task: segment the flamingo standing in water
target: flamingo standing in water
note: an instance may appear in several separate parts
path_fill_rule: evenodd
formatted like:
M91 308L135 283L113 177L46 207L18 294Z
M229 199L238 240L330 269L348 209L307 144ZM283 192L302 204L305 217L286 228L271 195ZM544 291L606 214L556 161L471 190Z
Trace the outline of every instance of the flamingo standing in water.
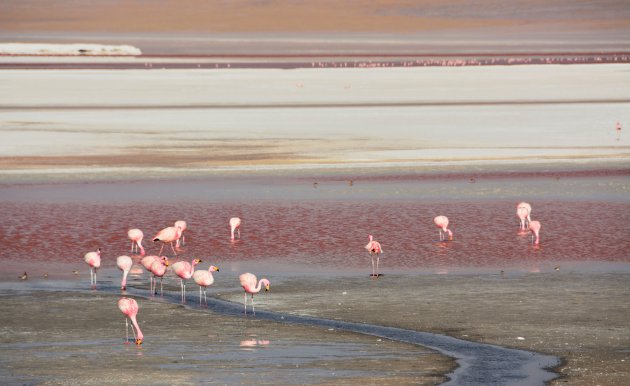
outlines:
M152 240L155 242L159 241L163 243L159 253L158 252L159 256L162 252L163 248L165 244L169 243L175 256L177 256L177 252L173 246L173 241L178 241L182 234L182 230L180 226L176 227L168 227L163 229L156 234Z
M182 241L181 242L181 246L185 246L185 239L184 232L187 228L187 224L184 220L179 220L174 223L174 227L179 227L181 230L181 234L180 236ZM179 248L180 244L179 237L176 243L176 248Z
M133 263L132 259L128 256L124 255L123 256L119 256L117 259L117 267L123 272L123 276L121 282L121 290L126 290L126 283L128 274L132 267Z
M153 262L150 267L149 270L153 275L151 279L151 294L156 296L157 292L157 278L160 277L160 284L161 288L160 295L163 296L163 277L166 273L169 263L168 258L164 257L162 259L158 259Z
M236 230L239 240L240 238L240 231L241 219L237 217L234 217L229 220L229 222L231 230L231 240L235 240L235 232Z
M252 304L252 311L255 316L254 297L254 293L259 293L263 285L265 286L265 291L270 291L270 282L265 278L259 279L261 280L257 282L256 276L250 273L244 273L239 276L240 284L244 288L245 292L245 300L244 304L245 310L245 316L247 313L247 293L251 294Z
M140 263L151 275L151 268L152 264L156 261L162 260L162 261L167 260L169 259L165 256L160 257L153 255L143 257L140 261ZM150 276L150 287L152 290L153 286L153 278L154 277Z
M84 255L84 260L90 267L91 280L90 284L94 287L96 286L96 272L99 267L100 269L101 261L101 249L99 248L94 252L89 252Z
M194 259L191 264L185 261L176 262L172 265L172 269L176 275L180 277L181 297L183 303L187 302L186 301L185 292L186 294L186 285L184 280L190 279L193 275L195 268L197 264L203 262L199 259Z
M531 205L529 203L525 202L521 202L517 204L517 216L519 217L520 221L520 228L521 230L525 230L529 228L529 224L531 221L531 217L530 217L532 209Z
M128 237L131 241L131 253L137 252L139 248L140 251L140 255L143 256L145 255L145 251L142 245L143 236L143 232L139 229L133 228L135 229L130 229L128 232Z
M135 343L138 345L141 345L143 341L143 335L138 325L136 318L139 308L135 299L124 297L119 299L118 303L118 307L122 313L126 316L125 320L126 326L126 338L125 342L128 343L129 339L128 331L129 327L129 321L131 321L132 327L132 332L134 336Z
M214 283L214 279L212 273L214 271L219 271L219 268L212 265L206 270L196 270L193 274L193 279L195 283L199 285L199 300L201 305L202 297L202 286L203 288L203 298L205 299L205 303L207 306L207 287Z
M440 227L439 232L440 241L444 241L445 239L445 235L447 232L449 236L449 240L453 240L453 235L452 231L448 228L449 223L449 219L445 216L437 216L433 219L435 224L439 229Z
M372 263L372 271L373 271L371 276L378 278L379 276L378 270L379 262L379 255L383 252L381 246L379 242L374 240L372 235L368 235L369 241L365 248L365 249L369 251L371 257ZM376 255L376 269L375 271L374 259L374 255Z
M532 221L529 223L529 227L532 232L532 241L535 246L539 246L539 234L541 227L541 223L538 221Z

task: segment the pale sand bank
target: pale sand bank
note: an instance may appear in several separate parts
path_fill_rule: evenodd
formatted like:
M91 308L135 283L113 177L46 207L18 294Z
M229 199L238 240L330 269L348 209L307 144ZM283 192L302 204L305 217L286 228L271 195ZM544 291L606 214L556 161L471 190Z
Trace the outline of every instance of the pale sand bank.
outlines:
M141 51L137 48L129 45L117 45L117 46L97 44L54 44L32 43L0 43L0 55L26 55L45 56L50 55L77 56L81 55L90 56L132 56L141 55Z
M357 164L371 167L375 164L412 165L451 162L462 163L525 162L612 159L626 163L630 155L625 129L617 141L616 122L630 122L630 65L603 65L437 68L251 70L87 71L0 71L0 131L4 137L0 147L0 163L4 170L64 168L149 167L210 170L219 167L248 168L305 165Z

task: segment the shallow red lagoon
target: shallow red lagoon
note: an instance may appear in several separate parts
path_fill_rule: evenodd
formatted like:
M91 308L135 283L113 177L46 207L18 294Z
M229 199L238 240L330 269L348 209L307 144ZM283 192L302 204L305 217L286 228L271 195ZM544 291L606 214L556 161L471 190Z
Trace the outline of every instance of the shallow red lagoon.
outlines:
M142 229L145 234L144 244L149 254L157 254L160 244L149 241L157 231L180 219L187 220L189 228L181 258L199 257L216 265L240 261L266 261L302 266L305 270L369 268L369 257L363 246L368 242L367 235L372 233L383 246L382 263L385 271L419 270L458 267L480 267L533 266L545 262L572 261L611 261L630 262L630 235L629 204L622 202L544 200L533 202L532 218L542 222L541 248L533 248L530 235L519 235L514 200L480 200L440 202L435 200L272 200L245 202L241 201L144 203L0 202L4 220L0 226L0 241L3 245L2 260L32 260L69 263L80 262L84 253L102 246L105 264L113 266L117 255L129 254L129 242L125 233L133 226ZM448 215L455 238L452 242L439 242L437 229L431 219L438 214ZM243 218L242 239L230 242L228 220L232 215Z

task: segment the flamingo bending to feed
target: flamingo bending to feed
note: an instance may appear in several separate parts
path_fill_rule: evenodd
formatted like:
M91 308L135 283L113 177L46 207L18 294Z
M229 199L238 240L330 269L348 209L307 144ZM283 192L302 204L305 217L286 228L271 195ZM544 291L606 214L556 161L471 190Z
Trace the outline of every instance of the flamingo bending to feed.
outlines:
M520 229L525 230L529 228L529 224L531 221L531 214L532 208L530 204L526 202L521 202L517 204L517 215L520 220Z
M143 335L138 325L136 318L139 308L135 299L124 297L119 299L118 303L118 307L122 313L126 316L125 320L126 326L126 343L128 343L129 339L128 331L129 327L129 321L131 321L132 327L132 332L134 336L135 343L138 345L141 345L143 341Z
M539 234L541 227L541 223L538 221L532 221L529 223L529 227L532 232L532 240L534 245L537 246L539 245Z
M383 251L381 246L378 241L374 240L372 235L368 235L369 241L365 248L365 249L369 251L371 257L372 263L372 277L379 277L378 269L379 263L379 256ZM376 255L376 270L375 268L374 259L374 255Z
M185 242L185 239L184 232L187 228L187 224L185 221L181 220L174 222L174 227L179 227L181 230L181 246L184 246ZM176 248L179 248L180 244L179 237L178 240L176 242Z
M117 267L123 272L123 276L121 282L121 290L126 290L126 286L127 278L128 274L132 267L133 263L132 259L128 256L124 255L123 256L119 256L117 259Z
M212 265L206 270L196 270L193 274L193 279L195 283L199 285L199 300L201 305L202 299L202 286L203 288L203 298L205 299L205 303L207 306L207 287L214 283L214 279L212 273L214 271L219 271L219 268Z
M235 232L236 230L239 240L240 238L240 231L241 219L237 217L234 217L229 220L229 222L231 230L231 240L235 240Z
M131 241L131 253L138 252L138 248L140 251L140 255L143 256L145 255L145 251L142 245L143 236L143 232L139 229L130 229L128 232L128 237Z
M166 273L169 263L168 258L164 257L162 259L158 259L153 262L148 270L154 275L150 278L151 282L151 288L150 290L152 295L157 295L157 278L160 277L160 284L161 288L160 295L163 296L163 278Z
M191 264L185 261L176 262L172 265L172 269L176 275L180 277L181 297L183 303L187 302L186 301L186 295L185 297L186 289L186 285L184 280L190 279L193 275L195 268L197 264L203 262L199 259L194 259Z
M101 262L101 250L99 247L98 250L94 252L89 252L84 255L84 260L90 267L91 280L90 284L94 287L96 286L96 273L98 268L100 268Z
M175 256L177 256L177 252L173 246L173 241L179 241L180 236L181 238L182 231L181 227L177 226L178 227L168 227L163 229L156 234L152 240L154 243L159 241L163 243L159 253L158 252L159 256L162 252L163 248L165 244L169 243ZM179 246L179 244L176 245Z
M150 274L151 272L151 267L154 262L160 260L160 259L164 260L168 258L165 256L160 257L153 255L143 257L140 261L140 263ZM150 287L153 288L153 279L150 275Z
M453 235L452 230L448 229L449 221L447 217L445 216L435 216L434 221L435 225L440 228L439 233L440 241L444 241L445 239L445 235L447 232L449 236L449 240L453 240Z
M245 300L244 304L245 310L245 316L247 313L247 293L251 294L252 304L252 311L255 316L254 297L254 293L259 293L264 285L266 291L270 291L270 282L265 278L259 279L261 280L257 282L256 276L250 273L244 273L239 276L240 284L244 288L245 292Z

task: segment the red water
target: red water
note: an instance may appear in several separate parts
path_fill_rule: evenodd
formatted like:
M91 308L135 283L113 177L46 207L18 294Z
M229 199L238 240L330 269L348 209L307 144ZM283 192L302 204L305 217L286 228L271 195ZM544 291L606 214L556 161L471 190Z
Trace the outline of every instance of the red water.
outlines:
M578 201L558 201L550 200L533 202L532 218L542 223L540 248L533 248L529 235L518 235L518 224L513 200L454 201L446 202L402 200L310 200L282 202L273 200L262 202L231 202L146 204L39 203L0 202L0 210L4 219L0 225L1 260L34 260L56 262L78 262L87 251L102 247L104 264L114 266L116 256L129 253L128 229L136 226L145 232L144 244L149 254L157 254L160 244L149 241L157 231L179 219L187 220L186 242L181 258L200 257L217 265L231 261L271 261L301 266L305 269L339 269L370 266L369 257L364 248L370 233L381 243L384 251L382 258L384 267L401 270L418 270L443 267L475 267L518 266L549 261L613 261L630 262L630 205L624 202ZM437 214L448 215L455 238L452 242L438 242L438 230L431 221ZM242 239L232 243L229 237L228 219L234 216L242 217Z

